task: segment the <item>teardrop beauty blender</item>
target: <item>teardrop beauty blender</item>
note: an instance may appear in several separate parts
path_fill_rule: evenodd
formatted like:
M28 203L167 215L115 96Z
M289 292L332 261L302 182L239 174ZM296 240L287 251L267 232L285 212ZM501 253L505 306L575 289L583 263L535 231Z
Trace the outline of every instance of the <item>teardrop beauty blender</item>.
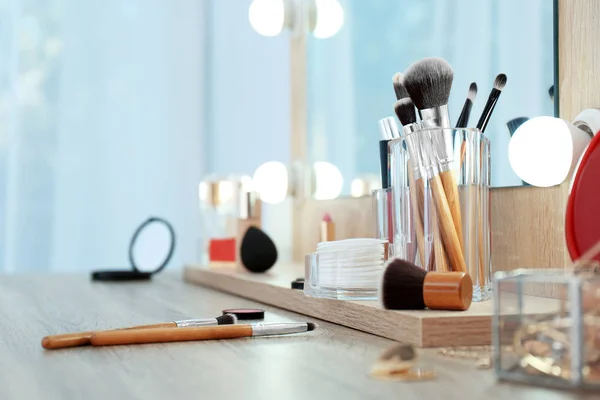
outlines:
M275 263L277 259L277 250L275 245L271 238L259 228L254 227L250 227L242 239L240 251L241 259L242 263L249 271L259 273L264 272L271 268Z

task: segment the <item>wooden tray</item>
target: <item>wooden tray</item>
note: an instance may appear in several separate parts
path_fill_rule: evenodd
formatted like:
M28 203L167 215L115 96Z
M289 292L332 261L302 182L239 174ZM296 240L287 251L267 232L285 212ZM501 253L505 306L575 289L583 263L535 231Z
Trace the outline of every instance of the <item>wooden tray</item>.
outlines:
M391 339L412 344L421 347L427 347L487 345L491 343L491 328L492 302L473 303L469 310L462 312L423 310L419 311L395 311L382 309L377 301L345 301L306 297L302 291L290 289L291 281L304 275L303 265L278 265L270 272L263 274L253 274L229 267L210 269L189 265L184 268L184 279L189 282L209 287L256 301Z

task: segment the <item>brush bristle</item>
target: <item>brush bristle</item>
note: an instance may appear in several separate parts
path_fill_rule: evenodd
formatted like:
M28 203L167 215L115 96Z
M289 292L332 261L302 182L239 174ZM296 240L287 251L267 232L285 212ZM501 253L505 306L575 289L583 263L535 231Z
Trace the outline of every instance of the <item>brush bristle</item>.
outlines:
M402 98L404 99L397 100L394 106L394 110L396 114L402 125L407 125L416 122L416 114L414 104L410 98Z
M554 101L554 85L553 85L549 88L548 93L550 97L552 101L553 99Z
M395 259L389 262L383 273L381 283L379 297L384 308L398 310L402 309L413 310L425 309L425 305L423 295L423 284L427 272L421 268L405 260L399 259Z
M216 318L218 325L223 325L236 324L237 322L237 318L235 315L231 314L226 314L216 317Z
M475 101L478 89L477 86L478 85L474 82L473 81L470 85L467 98L473 102Z
M507 126L509 130L511 136L515 133L518 128L530 118L524 117L517 117L507 122Z
M416 106L420 110L447 105L451 90L453 78L453 71L449 63L442 59L438 58L426 58L411 65L407 70L404 75L403 83L408 93Z
M507 76L504 74L498 74L494 82L494 88L501 91L505 86L507 82Z
M409 97L409 95L404 86L403 81L403 74L399 72L393 76L393 85L397 100L398 100Z
M315 330L318 326L317 324L308 322L307 325L307 331L311 331Z

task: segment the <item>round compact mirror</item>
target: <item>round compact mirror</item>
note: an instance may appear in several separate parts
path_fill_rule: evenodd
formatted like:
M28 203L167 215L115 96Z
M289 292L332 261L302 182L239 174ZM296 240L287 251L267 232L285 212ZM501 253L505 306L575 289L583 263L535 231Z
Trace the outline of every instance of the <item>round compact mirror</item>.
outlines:
M102 270L92 272L92 279L103 281L118 281L147 280L166 267L173 254L175 246L175 233L170 223L162 218L156 217L151 217L140 225L133 233L129 246L129 261L131 266L131 270Z

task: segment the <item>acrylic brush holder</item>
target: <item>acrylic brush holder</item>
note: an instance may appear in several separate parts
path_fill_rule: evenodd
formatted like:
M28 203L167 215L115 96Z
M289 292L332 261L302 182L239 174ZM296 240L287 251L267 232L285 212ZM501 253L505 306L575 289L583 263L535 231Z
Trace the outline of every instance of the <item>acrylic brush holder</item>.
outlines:
M491 271L489 209L490 167L490 142L478 129L429 128L421 129L390 142L391 164L391 182L393 194L394 247L396 257L404 258L430 271L454 271L469 272L474 283L473 301L482 301L491 298Z

